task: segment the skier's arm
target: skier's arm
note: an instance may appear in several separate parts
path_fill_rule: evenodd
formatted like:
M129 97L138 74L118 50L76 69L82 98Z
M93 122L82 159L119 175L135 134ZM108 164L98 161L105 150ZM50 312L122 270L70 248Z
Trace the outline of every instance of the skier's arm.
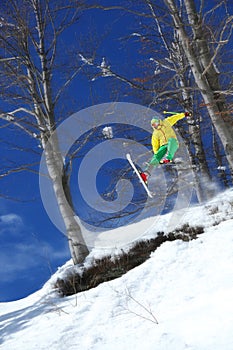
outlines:
M172 125L173 125L179 120L183 119L186 115L186 113L178 113L176 114L166 118L165 120L167 121Z
M151 140L153 152L156 153L158 150L160 146L160 142L159 142L158 138L153 135L152 134L152 138Z

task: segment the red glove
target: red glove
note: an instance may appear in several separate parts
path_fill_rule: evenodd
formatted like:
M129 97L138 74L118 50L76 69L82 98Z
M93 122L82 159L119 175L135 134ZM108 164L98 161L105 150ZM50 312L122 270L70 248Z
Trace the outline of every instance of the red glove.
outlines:
M192 116L192 113L188 112L185 112L185 116L188 117L188 116Z

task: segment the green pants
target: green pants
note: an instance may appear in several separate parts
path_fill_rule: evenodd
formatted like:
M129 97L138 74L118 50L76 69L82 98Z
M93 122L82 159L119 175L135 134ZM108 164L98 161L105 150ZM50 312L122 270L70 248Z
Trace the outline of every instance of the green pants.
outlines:
M147 168L150 168L150 166L155 166L159 165L160 161L166 156L167 159L172 160L178 148L178 143L177 139L173 138L169 138L168 143L160 147L159 149L154 155L149 163L149 167Z

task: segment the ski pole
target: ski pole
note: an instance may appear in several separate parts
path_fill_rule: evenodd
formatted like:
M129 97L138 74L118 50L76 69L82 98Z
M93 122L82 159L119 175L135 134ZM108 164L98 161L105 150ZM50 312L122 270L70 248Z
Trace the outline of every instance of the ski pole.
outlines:
M174 114L178 114L181 112L173 112L167 111L163 111L163 114L171 114L176 115Z

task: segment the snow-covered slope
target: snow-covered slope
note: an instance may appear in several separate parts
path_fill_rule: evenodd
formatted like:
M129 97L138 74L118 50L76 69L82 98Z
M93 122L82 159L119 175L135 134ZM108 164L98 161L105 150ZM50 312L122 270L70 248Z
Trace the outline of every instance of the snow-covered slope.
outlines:
M96 288L67 298L61 299L51 290L51 286L56 277L70 266L70 261L55 274L41 290L26 298L18 301L0 304L0 350L80 350L155 350L233 350L233 223L233 191L229 190L202 207L188 208L183 216L182 221L194 225L205 225L205 232L197 240L188 242L178 241L165 243L152 254L150 259L120 278L100 285ZM162 221L167 222L168 215L160 219L159 225L164 226ZM160 228L156 227L147 234L152 236ZM97 251L92 255L98 255Z

